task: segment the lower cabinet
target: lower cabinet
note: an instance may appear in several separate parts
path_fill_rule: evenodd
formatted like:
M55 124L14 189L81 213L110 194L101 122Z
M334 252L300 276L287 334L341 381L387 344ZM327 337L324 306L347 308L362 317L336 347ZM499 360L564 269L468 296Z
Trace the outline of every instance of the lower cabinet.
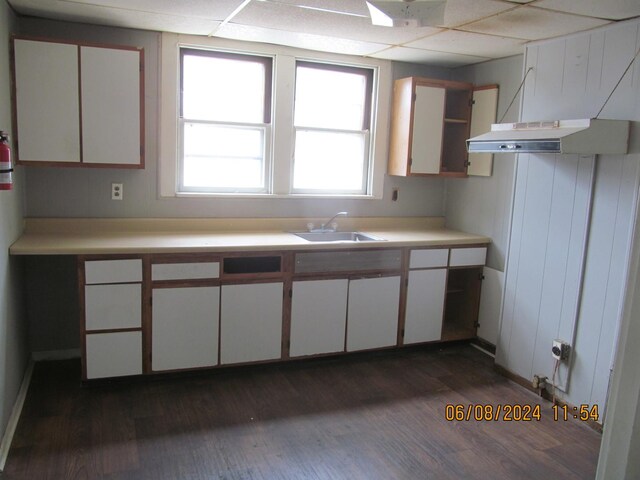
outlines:
M441 340L447 278L447 269L413 270L409 272L408 280L404 336L404 344L409 344Z
M477 331L483 267L471 267L469 268L454 268L449 270L447 284L447 290L445 312L442 331L442 341L471 339L476 336Z
M142 331L128 331L126 332L116 332L87 334L85 338L86 346L86 368L87 378L91 379L142 374Z
M347 330L347 351L353 351L393 346L397 344L397 331L399 307L400 283L400 276L366 278L351 280L349 286Z
M218 362L218 339L219 321L220 287L201 287L171 288L153 288L152 317L152 370L157 371L216 366Z
M237 285L223 285L221 293L220 343L221 347L220 358L222 364L227 364L262 361L281 358L283 286L282 282L275 283L261 283Z
M345 332L347 308L347 295L349 283L348 279L331 279L325 280L293 281L290 340L290 356L294 357L326 353L343 352L345 347Z

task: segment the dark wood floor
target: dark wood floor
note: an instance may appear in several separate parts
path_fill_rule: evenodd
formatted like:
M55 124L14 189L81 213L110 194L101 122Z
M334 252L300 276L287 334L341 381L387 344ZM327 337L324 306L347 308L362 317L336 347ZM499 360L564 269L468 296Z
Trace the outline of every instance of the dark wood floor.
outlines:
M2 478L7 479L259 479L539 479L551 478L572 479L594 478L601 435L576 421L554 422L549 403L493 372L491 359L471 347L458 345L451 348L407 351L283 365L228 370L196 376L81 387L77 361L37 363L24 410ZM507 422L445 421L445 404L543 404L541 422Z

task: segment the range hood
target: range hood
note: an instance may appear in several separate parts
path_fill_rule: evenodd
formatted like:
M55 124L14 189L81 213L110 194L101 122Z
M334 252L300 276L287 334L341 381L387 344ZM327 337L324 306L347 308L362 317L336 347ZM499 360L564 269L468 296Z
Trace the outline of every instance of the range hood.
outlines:
M493 124L490 132L475 137L467 140L467 150L471 153L485 152L490 153L551 153L574 154L627 154L630 122L623 120L582 119L553 121Z

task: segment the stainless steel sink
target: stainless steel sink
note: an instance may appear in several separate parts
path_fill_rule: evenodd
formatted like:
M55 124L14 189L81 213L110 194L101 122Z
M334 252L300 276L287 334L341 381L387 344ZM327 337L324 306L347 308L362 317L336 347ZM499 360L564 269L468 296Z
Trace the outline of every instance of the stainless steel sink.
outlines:
M324 232L292 232L293 234L311 242L361 242L382 241L386 241L381 238L359 232L339 232L328 231Z

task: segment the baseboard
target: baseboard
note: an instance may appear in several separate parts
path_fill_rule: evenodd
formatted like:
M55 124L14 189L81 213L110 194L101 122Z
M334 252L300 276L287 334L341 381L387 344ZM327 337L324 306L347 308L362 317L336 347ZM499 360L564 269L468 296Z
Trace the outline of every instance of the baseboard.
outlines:
M74 349L58 350L32 352L32 358L34 362L44 361L63 360L78 358L80 358L80 351L79 347Z
M30 360L26 370L15 402L7 425L7 428L0 444L0 473L4 471L5 464L8 456L11 445L25 401L33 372L34 365L34 361Z

